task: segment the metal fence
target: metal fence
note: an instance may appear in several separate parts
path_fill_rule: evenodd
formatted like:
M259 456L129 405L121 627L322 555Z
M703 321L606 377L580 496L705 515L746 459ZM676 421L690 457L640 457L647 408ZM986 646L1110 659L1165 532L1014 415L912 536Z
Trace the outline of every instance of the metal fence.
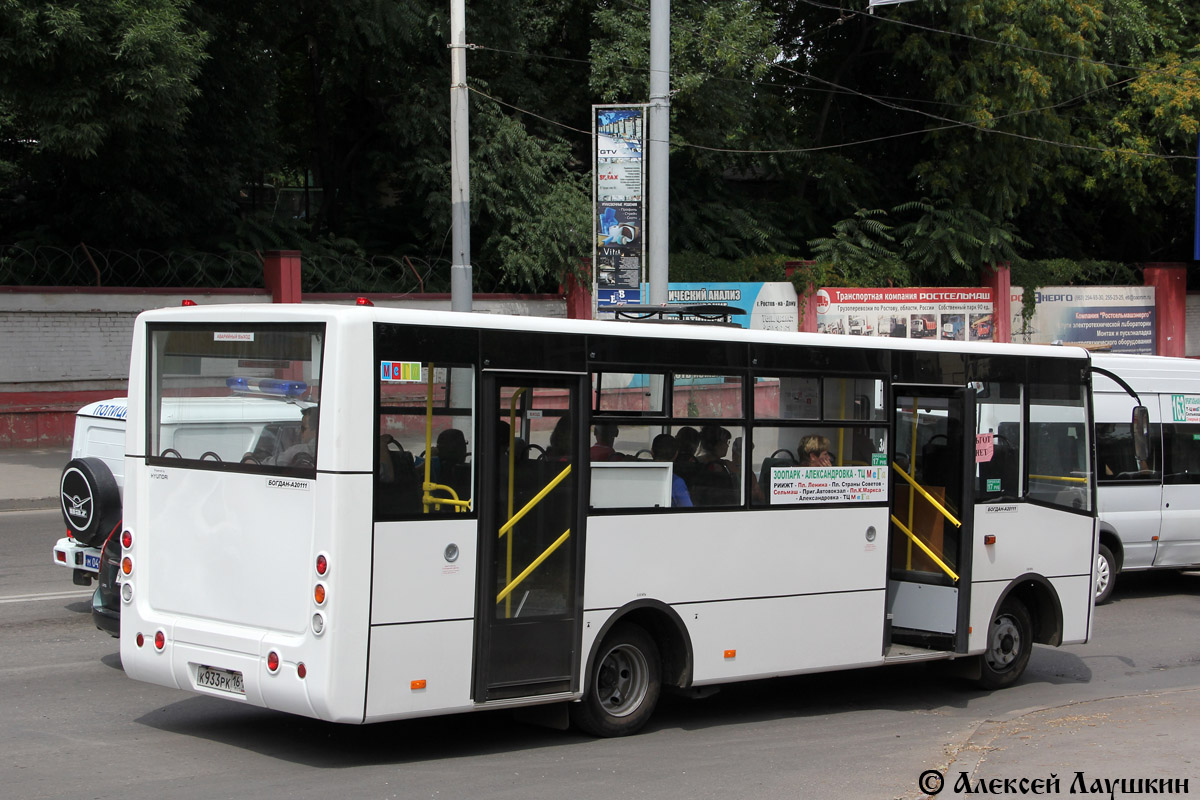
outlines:
M119 250L96 250L81 244L71 247L0 245L0 286L146 288L259 288L263 286L263 260L260 251L231 251L211 253L189 251ZM416 293L449 291L450 261L441 259L435 261L386 255L325 254L302 257L301 281L304 293ZM520 290L504 286L501 280L476 270L474 291L484 293Z

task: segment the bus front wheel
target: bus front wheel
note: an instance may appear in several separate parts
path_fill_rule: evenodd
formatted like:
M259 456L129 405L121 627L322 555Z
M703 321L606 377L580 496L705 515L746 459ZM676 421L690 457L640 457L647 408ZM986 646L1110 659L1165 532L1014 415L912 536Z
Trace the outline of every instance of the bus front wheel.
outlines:
M1008 598L1001 605L989 626L987 648L981 656L979 685L983 688L992 690L1006 687L1016 682L1026 669L1031 653L1032 643L1032 623L1028 610L1022 602L1014 598Z
M650 718L661 692L661 668L659 651L653 639L639 626L623 623L617 625L605 638L595 657L584 697L577 703L570 704L571 718L576 727L594 736L613 737L629 735L638 731Z

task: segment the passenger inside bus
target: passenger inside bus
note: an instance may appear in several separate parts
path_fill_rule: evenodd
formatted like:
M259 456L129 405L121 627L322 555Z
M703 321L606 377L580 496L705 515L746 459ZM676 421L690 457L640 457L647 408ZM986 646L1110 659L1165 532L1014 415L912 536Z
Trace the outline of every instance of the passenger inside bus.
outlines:
M678 444L676 438L667 432L655 437L651 445L652 456L655 461L674 462L678 452ZM671 507L692 507L693 503L686 483L678 474L672 474Z
M731 464L725 457L728 453L732 435L728 430L717 425L711 424L702 427L699 433L700 443L700 453L697 459L700 465L689 486L695 505L727 505L737 503L740 495L736 478Z
M550 436L549 446L541 456L542 460L555 461L571 461L571 430L572 426L570 413L559 418Z
M813 434L803 437L799 443L800 466L819 467L827 467L832 466L833 458L830 441L826 436Z
M272 462L278 465L308 467L315 466L315 454L319 415L317 406L313 406L303 410L300 425L300 442L286 449Z
M612 461L625 460L627 457L615 450L615 442L620 428L614 423L599 423L594 426L595 443L590 450L590 460L594 462L599 461Z
M471 498L471 467L467 460L467 443L464 433L456 428L447 428L439 433L437 439L436 453L430 465L431 482L451 487L461 501ZM439 493L435 489L435 496L445 496L444 490Z

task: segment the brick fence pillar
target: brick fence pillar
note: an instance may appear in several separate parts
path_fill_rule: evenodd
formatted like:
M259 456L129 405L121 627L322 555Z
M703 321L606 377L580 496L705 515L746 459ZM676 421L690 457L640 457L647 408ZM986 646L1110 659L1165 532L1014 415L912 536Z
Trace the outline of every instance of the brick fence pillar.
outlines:
M1155 287L1155 329L1157 355L1184 357L1186 353L1186 265L1179 263L1146 263L1143 270L1144 285Z
M300 303L302 299L301 280L301 252L294 250L278 250L274 251L266 251L263 256L264 268L264 285L271 291L273 303Z

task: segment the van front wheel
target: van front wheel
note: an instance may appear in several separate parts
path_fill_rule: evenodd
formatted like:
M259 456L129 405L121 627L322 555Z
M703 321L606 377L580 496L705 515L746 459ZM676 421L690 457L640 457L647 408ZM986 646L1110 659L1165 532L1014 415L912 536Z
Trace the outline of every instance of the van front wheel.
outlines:
M1107 603L1110 599L1114 588L1117 571L1115 561L1111 551L1107 546L1100 544L1098 550L1096 564L1095 597L1095 605L1101 605Z

